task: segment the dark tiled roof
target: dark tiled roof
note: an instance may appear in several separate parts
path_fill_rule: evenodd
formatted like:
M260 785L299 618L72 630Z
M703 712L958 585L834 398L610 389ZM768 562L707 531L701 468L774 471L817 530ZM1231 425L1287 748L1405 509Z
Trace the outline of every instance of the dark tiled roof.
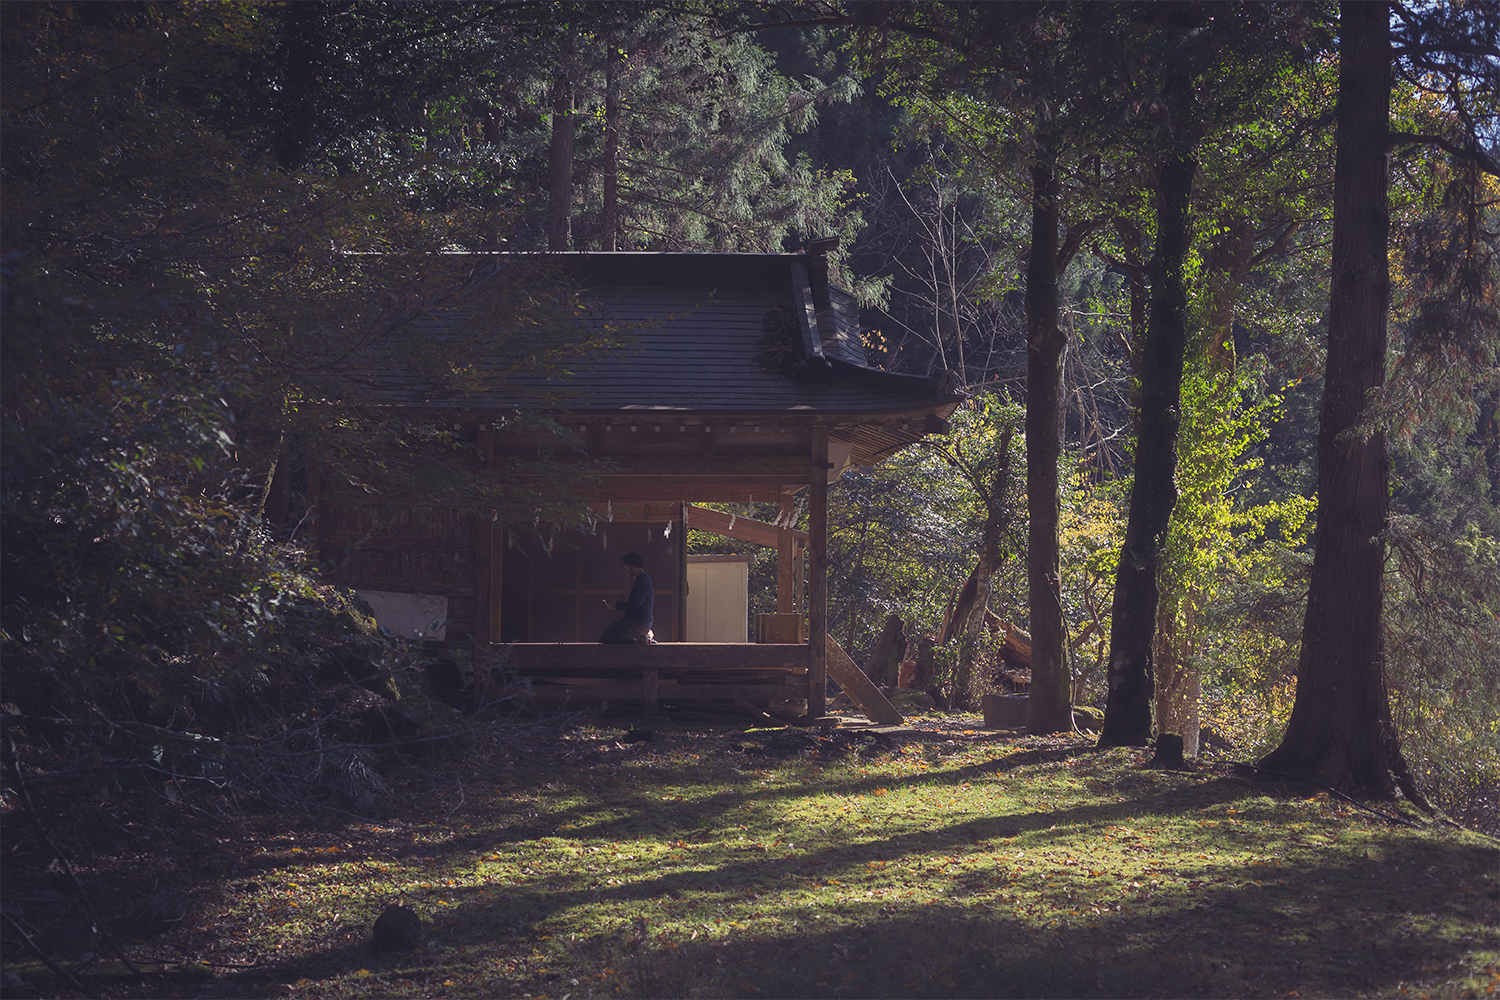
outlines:
M805 256L786 254L699 254L587 253L553 255L592 298L597 297L608 320L632 328L628 344L573 363L574 377L561 384L531 375L512 376L491 390L466 396L460 404L469 408L529 406L539 392L556 394L555 403L575 412L687 411L709 413L813 411L827 413L876 413L946 406L956 400L936 380L884 372L867 367L854 297L838 289L829 289L830 307L815 315ZM763 362L767 315L783 306L782 317L803 317L802 352L826 357L831 363L815 363L814 375L779 373ZM412 399L412 389L373 379L365 383L378 395L396 394L391 402L421 405L438 401ZM442 322L429 320L434 336L442 336Z

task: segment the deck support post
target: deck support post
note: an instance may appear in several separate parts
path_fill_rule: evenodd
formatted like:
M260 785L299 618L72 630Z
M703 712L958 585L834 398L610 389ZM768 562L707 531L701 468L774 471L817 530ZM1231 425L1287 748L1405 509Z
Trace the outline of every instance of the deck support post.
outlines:
M812 431L809 487L808 618L810 651L809 670L808 715L814 719L826 715L827 617L827 558L828 433L826 428L814 427Z

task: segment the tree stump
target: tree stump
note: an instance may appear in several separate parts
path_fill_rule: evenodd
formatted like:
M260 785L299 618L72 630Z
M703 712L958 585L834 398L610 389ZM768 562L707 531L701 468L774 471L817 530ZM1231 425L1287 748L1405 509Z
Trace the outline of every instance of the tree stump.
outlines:
M422 946L423 934L420 918L414 911L404 905L388 905L373 925L373 944L376 949L383 952L404 952L416 950Z
M917 669L917 662L914 658L900 662L897 687L903 689L916 687L915 681Z
M932 694L933 679L936 673L935 638L924 634L918 641L914 658L916 666L913 680L909 686L916 689L925 690Z
M899 665L906 657L908 643L904 633L904 625L900 616L893 613L886 617L865 672L872 682L878 687L892 687L897 684Z
M1184 771L1189 769L1184 759L1184 741L1180 735L1171 733L1160 733L1157 738L1155 746L1155 755L1147 765L1148 768Z

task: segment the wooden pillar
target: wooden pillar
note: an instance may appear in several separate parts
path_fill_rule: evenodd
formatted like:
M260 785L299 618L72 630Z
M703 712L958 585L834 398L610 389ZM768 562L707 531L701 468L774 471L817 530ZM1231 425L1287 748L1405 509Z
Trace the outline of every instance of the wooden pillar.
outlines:
M777 534L777 613L793 613L797 610L794 541L792 520L795 514L795 495L783 491L779 496L778 513L778 523L782 525Z
M490 668L490 647L493 632L498 628L498 622L492 622L492 612L495 577L493 563L495 525L483 511L475 515L474 557L475 573L475 605L473 639L474 643L472 665L475 708L482 707L487 696ZM492 425L480 425L477 436L480 466L487 471L493 468L494 434Z
M808 715L816 719L826 714L827 619L827 514L828 433L825 428L814 427L812 431L809 490L808 617L810 651Z
M659 669L655 667L648 667L643 669L643 714L647 716L656 716L659 712Z
M673 638L677 641L686 641L688 597L687 560L688 550L688 503L682 501L678 506L678 534L676 574L677 580L675 589L677 614L675 620L676 634Z

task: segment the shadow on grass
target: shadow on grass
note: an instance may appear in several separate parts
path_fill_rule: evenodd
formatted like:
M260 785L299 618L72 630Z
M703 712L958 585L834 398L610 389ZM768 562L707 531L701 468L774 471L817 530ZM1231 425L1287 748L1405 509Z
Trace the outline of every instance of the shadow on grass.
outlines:
M982 851L1058 847L1087 857L1087 840L1107 828L1193 814L1223 816L1223 807L1238 803L1243 821L1214 829L1216 841L1255 849L1262 835L1256 816L1281 808L1265 799L1279 789L1233 777L1141 775L1128 800L946 820L933 827L881 833L878 824L849 831L856 839L778 854L751 852L723 858L733 845L709 838L719 855L706 870L664 871L611 884L590 861L523 885L485 885L416 891L407 900L427 915L443 914L444 946L514 955L536 948L540 930L581 908L672 925L758 897L757 914L792 928L782 933L695 940L656 933L633 957L620 928L597 928L569 954L574 965L634 970L621 989L665 996L1256 996L1365 994L1390 990L1425 969L1445 966L1477 947L1471 932L1493 922L1494 849L1392 831L1376 859L1301 841L1274 863L1255 869L1242 862L1203 865L1192 884L1049 883L1042 904L1009 897L984 878L940 876L948 896L925 906L900 902L890 891L863 899L825 888L831 875L855 882L868 862L967 846ZM1089 752L1083 748L1022 752L954 770L899 778L827 773L818 788L721 788L693 802L661 802L660 787L711 783L719 767L659 767L639 776L617 771L577 785L628 816L567 829L567 839L642 837L692 825L705 811L745 808L770 799L972 779ZM276 970L278 980L338 978L366 968L385 982L440 986L456 966L439 957L377 956L361 939L308 952ZM562 809L503 831L459 835L429 852L458 859L516 837L523 826L551 837L563 823L586 820L591 807ZM500 974L492 958L461 973L492 977L478 987L493 994L566 993L536 964ZM1059 918L1043 930L1016 906L1045 906ZM271 995L258 974L227 986L246 995Z
M662 996L1077 997L1219 996L1358 995L1387 991L1412 975L1461 959L1474 945L1462 935L1420 933L1428 914L1443 915L1476 928L1493 918L1492 904L1482 890L1456 891L1451 877L1421 877L1428 869L1477 871L1493 866L1493 853L1465 845L1408 844L1381 863L1358 861L1285 867L1285 883L1157 893L1108 914L1064 918L1070 922L1039 932L999 906L958 900L886 916L878 901L836 905L841 926L782 936L656 948L656 992ZM1357 908L1348 894L1353 885L1363 886ZM1395 879L1392 867L1414 874Z
M697 941L649 936L633 991L659 996L814 997L1105 997L1353 995L1387 992L1415 974L1459 960L1475 945L1471 937L1441 930L1443 920L1479 928L1493 917L1493 902L1484 890L1453 876L1493 869L1493 851L1468 844L1398 843L1379 861L1347 858L1338 863L1281 865L1275 883L1136 893L1102 914L1079 911L1054 927L1038 930L1001 902L960 896L927 906L893 909L881 899L819 903L816 911L835 927L821 929L808 904L787 905L782 916L796 928L778 935L749 935ZM656 921L655 902L687 883L669 879L643 881L608 893L582 890L520 894L498 904L505 917L499 921L482 888L442 894L468 901L446 909L444 945L524 950L538 938L514 917L535 921L582 902L614 901L623 920L637 914ZM382 983L433 987L481 973L480 989L498 995L545 994L557 985L539 965L503 976L492 960L468 967L435 955L378 956L363 939L301 956L272 971L274 981L323 980L367 970ZM577 949L584 963L626 967L632 958L623 933L603 928ZM738 871L738 894L781 890L777 875L756 864ZM227 987L238 996L281 995L264 970ZM720 869L718 881L730 881L736 874ZM431 913L435 900L413 902Z
M617 766L604 773L602 764L548 777L568 782L575 792L598 799L586 806L549 810L544 816L516 821L502 829L452 838L448 849L456 853L561 834L573 839L611 839L646 833L692 837L703 818L718 816L750 804L769 805L790 799L818 797L832 790L852 795L876 790L961 783L1004 773L1023 766L1058 762L1095 753L1089 744L1044 750L1023 750L979 764L901 777L861 777L848 773L822 771L816 783L802 788L786 785L767 789L731 769L739 763L752 770L762 763L756 756L719 758L715 763L698 766L656 763L638 772ZM659 800L662 788L701 786L712 781L718 784L714 793L666 806ZM596 819L601 811L624 812L620 818ZM608 785L602 794L590 780ZM828 760L814 760L809 765L826 766Z
M954 785L1004 774L1023 766L1063 762L1096 754L1089 744L1059 748L1023 749L976 764L903 776L863 776L851 771L821 770L814 784L765 787L732 766L741 762L735 755L693 765L672 762L629 760L633 764L649 763L649 769L608 764L589 769L551 769L536 778L536 785L550 778L554 796L570 793L594 800L584 805L540 810L540 815L513 817L502 827L457 834L418 850L402 844L374 854L372 859L390 861L461 859L505 845L558 837L574 840L614 841L637 836L659 836L701 843L715 839L717 819L741 809L766 812L788 800L821 797L831 791L850 796L876 791ZM990 815L845 847L800 853L790 860L765 858L747 864L807 870L897 858L909 852L930 850L957 843L979 843L1033 833L1130 822L1142 816L1177 813L1264 795L1291 795L1302 790L1232 777L1179 776L1139 770L1118 784L1116 801L1071 808ZM242 863L243 876L309 863L310 857L277 853ZM707 787L715 789L706 795L666 803L659 794L666 788ZM650 892L676 891L677 876L650 881ZM1226 830L1219 834L1238 841L1254 838L1250 830ZM733 735L724 740L730 747L747 741ZM621 814L600 819L600 812ZM685 888L702 889L691 880Z

